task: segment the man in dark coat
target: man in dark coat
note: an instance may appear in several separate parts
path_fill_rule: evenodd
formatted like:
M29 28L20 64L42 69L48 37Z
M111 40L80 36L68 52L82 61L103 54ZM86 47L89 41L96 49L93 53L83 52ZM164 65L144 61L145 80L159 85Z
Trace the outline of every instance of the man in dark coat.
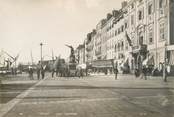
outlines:
M37 75L38 81L40 79L40 75L41 69L39 65L37 67Z
M146 66L143 66L142 71L142 79L144 77L145 80L147 80L147 70Z
M45 70L43 66L42 65L41 70L42 79L44 79L45 75Z
M117 76L118 72L117 65L114 69L115 76L115 80L117 80Z
M31 67L29 67L29 77L32 81L33 79L33 68Z

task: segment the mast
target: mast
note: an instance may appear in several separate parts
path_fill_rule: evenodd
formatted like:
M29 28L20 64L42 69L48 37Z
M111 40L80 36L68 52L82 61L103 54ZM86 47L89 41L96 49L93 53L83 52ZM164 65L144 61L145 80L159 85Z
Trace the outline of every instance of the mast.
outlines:
M30 54L31 58L31 65L33 65L33 60L32 49Z

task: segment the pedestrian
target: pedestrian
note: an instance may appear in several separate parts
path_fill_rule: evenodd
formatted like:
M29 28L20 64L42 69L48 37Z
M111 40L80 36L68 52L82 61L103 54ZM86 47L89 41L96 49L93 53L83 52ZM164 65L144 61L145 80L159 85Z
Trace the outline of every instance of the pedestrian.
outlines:
M136 78L140 76L140 72L139 69L136 68L135 71L135 76Z
M37 67L37 75L38 81L40 79L40 75L41 69L39 65Z
M53 67L52 72L52 79L54 77L54 73L55 71Z
M41 71L42 79L44 79L45 75L45 70L43 66L41 66Z
M82 68L78 68L78 74L79 78L82 77L83 77L82 72Z
M57 67L55 71L56 72L56 76L57 78L59 74L58 69Z
M29 76L30 80L33 80L33 68L29 66Z
M83 79L83 69L80 69L80 75Z
M52 70L52 77L53 79L54 75L56 71L56 77L57 75L57 70L58 69L54 68Z
M29 65L28 72L28 76L31 80L31 73L30 69L31 69Z
M167 65L166 72L167 70L167 75L170 75L171 70L171 66L169 65Z
M118 72L117 65L114 69L115 76L115 80L117 80L117 76Z
M147 80L147 70L146 66L143 66L142 71L142 79L145 78L143 79Z

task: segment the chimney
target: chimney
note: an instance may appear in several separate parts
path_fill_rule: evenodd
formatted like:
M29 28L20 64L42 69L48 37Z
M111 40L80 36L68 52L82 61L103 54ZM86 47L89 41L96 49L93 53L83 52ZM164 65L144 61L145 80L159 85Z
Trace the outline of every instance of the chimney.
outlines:
M124 1L120 4L122 4L122 8L125 8L127 5L128 4L127 1Z
M107 20L109 20L112 16L111 12L110 14L109 12L107 15Z
M112 13L113 16L115 17L119 15L119 11L117 10L113 10Z

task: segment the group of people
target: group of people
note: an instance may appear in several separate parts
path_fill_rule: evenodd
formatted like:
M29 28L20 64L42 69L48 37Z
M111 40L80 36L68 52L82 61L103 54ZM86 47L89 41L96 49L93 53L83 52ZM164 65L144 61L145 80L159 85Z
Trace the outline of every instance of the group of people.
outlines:
M45 78L45 67L41 66L37 66L36 70L37 76L38 81L40 79L40 75L42 80L43 79ZM33 68L29 66L28 73L29 73L29 77L32 81L34 79L33 75L34 73L34 69Z
M52 72L52 78L54 78L54 74L56 73L56 78L58 75L58 69L54 69L53 67Z
M147 76L148 70L146 67L147 66L143 66L141 70L139 69L135 69L135 77L138 78L136 77L141 77L141 79L143 79L147 80ZM114 66L115 81L117 79L118 71L117 65L115 68Z
M143 66L141 70L139 69L135 69L135 77L138 78L136 77L141 77L141 79L143 79L147 80L147 76L148 70L146 67L147 66Z

